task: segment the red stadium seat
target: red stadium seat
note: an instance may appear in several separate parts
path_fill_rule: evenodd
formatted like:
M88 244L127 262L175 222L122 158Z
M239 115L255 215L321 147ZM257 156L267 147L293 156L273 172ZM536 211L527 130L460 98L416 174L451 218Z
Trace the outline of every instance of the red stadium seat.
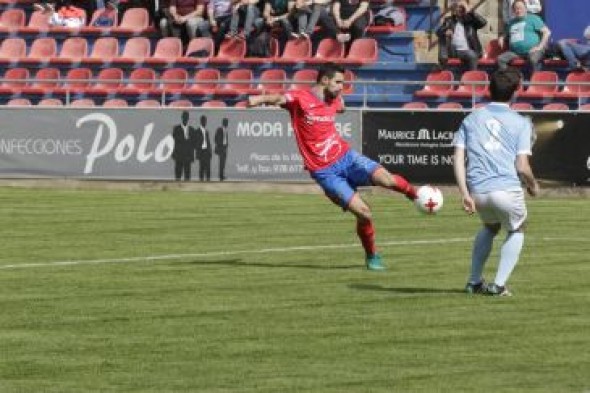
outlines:
M336 39L332 38L325 38L320 41L314 57L306 58L305 61L306 63L315 64L319 64L327 62L338 62L344 58L345 54L345 45Z
M119 99L115 98L113 99L109 99L104 102L102 106L105 107L115 108L119 108L128 107L129 106L127 101L123 99Z
M556 95L556 97L564 99L576 99L580 97L586 97L590 96L590 72L570 72L567 76L565 81L565 85L562 91L558 92ZM587 83L584 85L578 83L580 83Z
M31 64L49 61L52 58L56 57L57 53L57 45L55 39L52 37L42 37L34 40L31 46L28 56L25 58L20 59L20 62L25 63Z
M133 95L137 94L148 93L155 89L156 72L151 68L139 68L133 70L130 74L128 83L118 92L125 94L129 94Z
M62 101L60 99L54 98L47 98L40 100L37 105L37 106L50 107L56 107L56 106L60 107L64 105Z
M570 109L568 105L564 103L550 103L543 106L542 110L547 111L569 111Z
M186 89L188 77L188 73L185 69L181 68L173 68L164 70L160 78L162 82L161 89L167 92L178 93Z
M70 64L79 62L88 56L88 44L86 39L82 37L68 37L63 43L58 57L51 59L51 63L62 64Z
M172 37L166 37L158 40L155 50L153 55L145 60L146 63L150 65L162 65L171 64L175 62L178 58L182 57L182 50L183 52L182 42L180 38Z
M351 82L354 82L356 78L355 74L350 70L346 69L344 75L344 83L343 87L342 94L346 95L351 94L354 92L354 84Z
M304 89L308 90L311 89L317 80L318 71L310 69L303 69L295 72L292 77L292 83L289 88L292 89Z
M530 81L532 83L545 83L541 85L530 84L524 92L518 93L518 97L535 98L539 99L542 98L552 98L557 95L559 88L558 86L559 78L556 72L552 71L537 71L532 74Z
M406 102L408 103L404 103L402 106L403 109L428 109L428 105L424 102Z
M94 43L90 56L83 60L84 63L97 64L108 63L112 61L119 56L119 43L117 38L111 37L99 37Z
M30 78L30 74L28 68L8 68L4 74L3 78L5 79L0 86L0 94L12 94L19 93L30 84L25 80Z
M177 108L190 108L194 106L190 100L176 100L171 102L168 105L168 107Z
M533 110L534 108L532 104L531 103L523 102L517 102L510 104L510 108L517 111L524 111Z
M184 94L196 95L200 95L213 94L219 86L219 81L221 77L219 69L211 68L206 68L195 71L194 79L195 83L187 88L184 92Z
M26 42L23 38L5 38L0 45L0 63L10 63L17 62L21 59L26 57L26 53L27 49Z
M215 93L221 95L232 95L249 94L253 94L257 92L253 87L253 74L252 70L248 69L235 69L228 72L224 79L226 79L226 83L218 89Z
M10 9L6 9L0 16L0 32L14 32L25 26L26 20L26 16L24 10L20 8L14 8Z
M486 95L488 92L488 74L484 71L473 70L464 72L461 77L461 85L455 90L449 92L449 97L465 98L476 97L480 97Z
M30 100L25 98L16 98L9 100L6 105L9 106L32 106L32 104Z
M136 103L135 107L146 108L156 108L161 107L161 103L157 100L153 99L144 99L146 100L141 100Z
M590 111L590 103L586 104L584 104L579 107L579 110L582 111Z
M259 81L257 88L261 94L279 94L286 90L286 82L287 76L285 70L281 69L269 69L263 71L260 76Z
M497 57L504 52L504 49L501 47L498 39L493 39L489 41L485 48L483 56L478 62L481 65L493 65L497 63Z
M444 70L429 73L426 80L426 84L424 88L413 93L418 97L446 97L452 91L453 87L452 83L444 84L442 82L454 82L454 77L451 71Z
M128 8L123 15L120 25L111 29L112 33L136 34L140 33L145 30L149 27L149 14L147 8Z
M210 58L210 62L218 64L227 64L232 63L239 62L243 60L246 54L247 48L246 43L244 40L237 38L228 38L223 40L220 46L218 53L215 57Z
M119 68L107 68L99 71L97 76L98 82L94 86L89 89L91 93L96 94L104 95L115 92L122 88L123 84L123 71Z
M463 105L457 102L446 102L439 104L437 107L437 109L450 109L455 110L459 109L459 110L463 109Z
M108 31L115 27L119 25L119 15L117 11L113 9L113 10L101 8L95 10L92 15L88 26L83 29L89 32L96 30L97 32L104 31ZM104 27L100 26L95 26L94 24L97 19L102 16L104 16L113 19L113 26Z
M312 46L311 41L307 38L300 38L298 39L290 40L286 43L285 47L281 56L275 59L275 63L279 63L292 64L300 62L305 61L305 59L310 58L312 53Z
M200 38L195 38L190 41L183 57L177 60L178 62L183 63L195 64L203 63L207 63L214 56L215 52L214 42L212 38L208 37L198 37Z
M37 71L35 76L34 81L31 85L22 91L28 94L44 94L51 93L59 89L60 81L60 73L59 69L55 68L42 68Z
M79 99L73 100L70 104L71 107L92 107L96 106L95 101L89 98L81 98L83 99Z
M50 27L50 23L49 22L51 15L47 13L40 11L34 11L30 16L28 24L25 28L19 30L26 33L36 33L45 32L49 31Z
M59 92L72 94L73 93L79 93L87 91L91 87L92 71L88 68L75 68L68 70L68 71L65 77L64 83Z
M227 105L224 101L218 100L210 100L205 102L200 106L203 108L222 108L227 107Z
M248 106L248 101L246 100L242 100L244 101L239 101L234 104L234 108L247 108Z
M362 65L375 63L378 58L378 45L376 39L368 37L363 38L359 38L353 41L351 45L348 53L344 59L339 62L349 65Z
M144 62L144 60L150 57L151 49L151 45L149 39L145 37L134 37L127 40L121 56L113 60L114 63L136 64L140 64Z

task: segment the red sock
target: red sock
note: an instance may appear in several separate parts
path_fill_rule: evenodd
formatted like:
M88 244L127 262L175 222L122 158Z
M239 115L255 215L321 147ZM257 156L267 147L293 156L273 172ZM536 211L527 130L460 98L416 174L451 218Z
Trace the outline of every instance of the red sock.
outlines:
M410 184L405 178L401 176L396 174L391 174L394 180L396 185L391 188L396 191L404 194L408 199L413 200L417 198L416 190L413 185Z
M365 221L363 222L357 221L357 233L367 256L376 254L375 237L375 231L373 226L372 221Z

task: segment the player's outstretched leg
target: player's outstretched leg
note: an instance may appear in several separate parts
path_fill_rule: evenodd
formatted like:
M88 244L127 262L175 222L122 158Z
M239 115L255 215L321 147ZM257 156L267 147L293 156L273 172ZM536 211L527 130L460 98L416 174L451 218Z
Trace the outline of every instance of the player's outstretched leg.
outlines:
M409 200L414 201L417 197L417 193L415 187L411 184L403 177L399 175L390 173L384 168L380 166L372 175L372 181L375 185L390 189L394 191L399 192L405 195Z
M382 262L381 257L377 251L375 243L375 232L373 223L371 210L358 194L359 193L355 193L348 207L348 208L355 216L357 220L357 234L365 251L366 257L365 262L368 270L379 271L385 270L385 267Z

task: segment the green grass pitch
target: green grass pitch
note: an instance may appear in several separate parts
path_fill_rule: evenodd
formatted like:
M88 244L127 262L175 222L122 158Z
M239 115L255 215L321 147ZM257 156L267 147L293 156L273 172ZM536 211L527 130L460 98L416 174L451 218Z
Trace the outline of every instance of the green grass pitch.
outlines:
M470 297L461 292L468 273L471 243L479 220L461 213L457 197L447 196L443 210L435 217L422 216L401 195L366 194L374 210L378 238L388 271L380 274L363 270L363 253L356 237L353 219L318 195L152 191L141 192L53 190L0 188L0 392L404 392L590 392L590 225L589 199L548 197L529 200L529 226L521 259L509 283L515 296L511 298ZM498 240L485 273L492 280L497 262Z

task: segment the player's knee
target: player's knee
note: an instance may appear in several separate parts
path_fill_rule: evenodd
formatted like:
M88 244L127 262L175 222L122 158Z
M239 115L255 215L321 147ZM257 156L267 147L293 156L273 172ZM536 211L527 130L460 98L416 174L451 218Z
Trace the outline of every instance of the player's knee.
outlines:
M356 214L357 220L361 223L366 223L372 221L373 217L370 208L365 206L359 209Z
M493 235L497 235L501 227L501 225L500 223L497 223L493 224L485 224L485 226L489 231L493 233Z

